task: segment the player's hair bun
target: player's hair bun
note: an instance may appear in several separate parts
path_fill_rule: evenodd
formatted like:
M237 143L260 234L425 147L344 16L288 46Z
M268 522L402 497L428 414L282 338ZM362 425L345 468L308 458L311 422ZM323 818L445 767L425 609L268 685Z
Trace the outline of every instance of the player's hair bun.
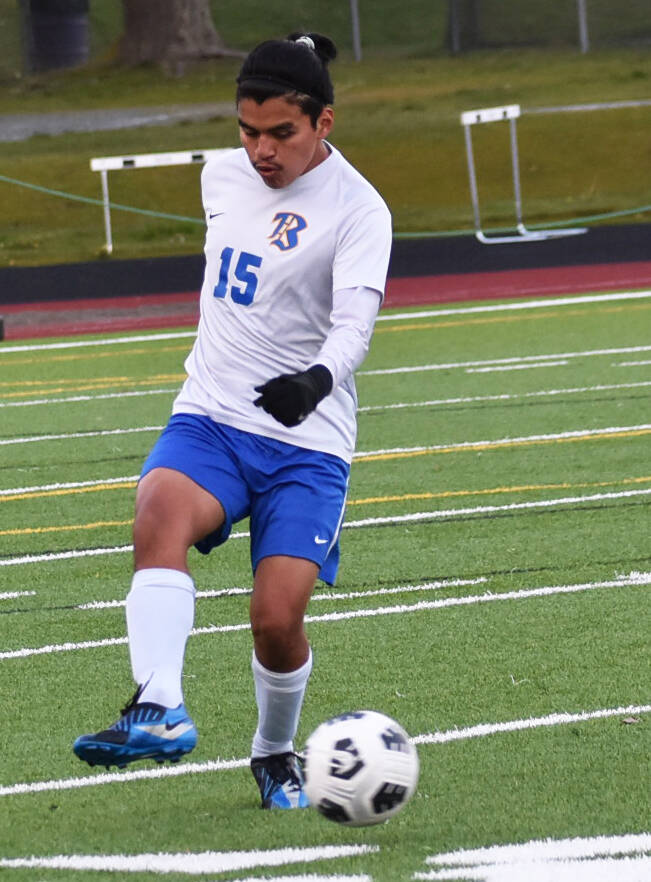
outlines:
M337 48L333 41L329 38L318 33L310 32L299 32L290 33L286 39L293 42L302 43L314 51L325 66L337 57ZM309 45L308 40L312 42L313 48Z

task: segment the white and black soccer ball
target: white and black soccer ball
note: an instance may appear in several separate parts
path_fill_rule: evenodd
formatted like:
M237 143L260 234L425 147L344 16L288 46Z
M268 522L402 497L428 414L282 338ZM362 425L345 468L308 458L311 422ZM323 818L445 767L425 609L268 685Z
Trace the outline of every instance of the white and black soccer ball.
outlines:
M415 793L419 772L419 762L416 750L402 726L390 717L375 711L361 710L340 715L324 722L308 738L305 750L305 792L311 805L328 819L347 826L362 826L380 823L398 813Z

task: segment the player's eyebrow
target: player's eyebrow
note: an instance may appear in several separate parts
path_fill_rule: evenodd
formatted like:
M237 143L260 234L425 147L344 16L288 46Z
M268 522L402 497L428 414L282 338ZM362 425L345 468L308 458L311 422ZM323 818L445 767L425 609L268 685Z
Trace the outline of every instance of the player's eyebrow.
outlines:
M279 124L267 130L262 130L271 135L280 135L292 133L295 129L294 122L288 121ZM240 127L253 134L258 134L263 133L259 130L257 128L238 117L238 123Z

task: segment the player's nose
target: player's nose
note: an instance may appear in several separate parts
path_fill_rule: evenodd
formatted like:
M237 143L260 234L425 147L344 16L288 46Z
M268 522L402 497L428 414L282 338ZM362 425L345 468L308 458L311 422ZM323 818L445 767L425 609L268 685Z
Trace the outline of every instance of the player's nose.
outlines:
M257 140L256 149L256 160L269 159L275 155L275 144L274 139L266 135L262 134Z

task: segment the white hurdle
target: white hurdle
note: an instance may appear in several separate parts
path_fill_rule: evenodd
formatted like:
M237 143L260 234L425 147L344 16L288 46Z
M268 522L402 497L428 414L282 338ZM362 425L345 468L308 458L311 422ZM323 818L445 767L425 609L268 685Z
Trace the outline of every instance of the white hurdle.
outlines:
M461 113L461 121L464 131L470 190L473 212L476 238L483 244L498 244L538 241L581 234L587 232L587 228L569 228L553 230L530 230L525 226L523 218L516 120L521 114L520 105L515 104L467 111ZM476 170L474 159L471 130L473 125L503 121L508 120L510 131L510 145L515 213L517 235L488 236L482 231Z
M205 163L210 157L229 152L231 148L196 150L125 156L119 156L92 158L90 162L91 171L99 171L101 175L101 181L106 241L105 249L107 254L111 254L113 250L108 179L108 171L139 168L148 168L168 166Z

